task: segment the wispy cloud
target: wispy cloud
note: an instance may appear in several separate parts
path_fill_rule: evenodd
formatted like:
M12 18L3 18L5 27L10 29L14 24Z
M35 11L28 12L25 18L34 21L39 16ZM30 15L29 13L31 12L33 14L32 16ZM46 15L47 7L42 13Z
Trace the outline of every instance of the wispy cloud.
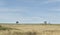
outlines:
M2 8L1 6L0 11L1 12L26 12L27 10L26 9L18 8Z
M44 0L17 0L18 2L29 3L30 5L30 3L34 5L34 4L39 5L47 4L48 2L48 0L42 1Z
M50 8L47 10L52 11L56 11L56 12L60 11L60 6L58 6Z
M48 11L52 11L59 12L60 10L60 9L51 9Z
M47 0L50 1L54 1L52 2L60 1L60 0Z
M48 0L49 3L60 2L60 0Z

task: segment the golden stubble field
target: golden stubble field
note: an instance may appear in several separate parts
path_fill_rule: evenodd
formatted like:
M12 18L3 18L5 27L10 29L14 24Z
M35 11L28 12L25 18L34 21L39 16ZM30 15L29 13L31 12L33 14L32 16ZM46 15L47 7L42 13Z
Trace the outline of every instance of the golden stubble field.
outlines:
M20 32L24 33L27 32L36 32L36 35L60 35L60 25L58 24L53 24L49 25L51 24L44 25L46 24L42 24L30 25L26 25L20 24L22 25L18 24L0 24L5 27L14 28L13 30L7 30L3 31L3 30L0 31L0 35L15 35L19 35L19 33L17 34L15 33ZM13 33L14 33L15 34L13 34Z

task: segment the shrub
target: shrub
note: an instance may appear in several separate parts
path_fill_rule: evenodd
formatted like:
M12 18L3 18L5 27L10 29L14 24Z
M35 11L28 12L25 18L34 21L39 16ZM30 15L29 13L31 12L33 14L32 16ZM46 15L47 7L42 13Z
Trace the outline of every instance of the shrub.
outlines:
M36 32L26 32L27 35L36 35Z
M37 35L36 32L13 32L13 35Z
M13 32L13 35L23 35L25 33L19 32Z
M13 28L9 28L0 26L0 30L9 30Z
M2 27L1 24L0 27Z

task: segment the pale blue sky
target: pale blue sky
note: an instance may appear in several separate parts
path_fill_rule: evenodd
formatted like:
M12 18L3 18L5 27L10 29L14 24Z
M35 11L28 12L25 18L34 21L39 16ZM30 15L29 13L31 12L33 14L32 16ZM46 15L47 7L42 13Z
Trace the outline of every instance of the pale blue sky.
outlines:
M5 22L15 23L16 21L20 21L22 23L40 23L44 21L47 21L53 23L60 23L60 0L0 0L0 22L1 22L5 23L3 22L7 23Z

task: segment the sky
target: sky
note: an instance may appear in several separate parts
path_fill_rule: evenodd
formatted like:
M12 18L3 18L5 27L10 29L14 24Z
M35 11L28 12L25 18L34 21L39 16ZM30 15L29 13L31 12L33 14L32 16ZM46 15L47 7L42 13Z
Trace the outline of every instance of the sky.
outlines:
M16 23L14 22L19 21L21 23L44 23L42 22L47 21L49 23L60 23L60 0L0 0L0 23Z

